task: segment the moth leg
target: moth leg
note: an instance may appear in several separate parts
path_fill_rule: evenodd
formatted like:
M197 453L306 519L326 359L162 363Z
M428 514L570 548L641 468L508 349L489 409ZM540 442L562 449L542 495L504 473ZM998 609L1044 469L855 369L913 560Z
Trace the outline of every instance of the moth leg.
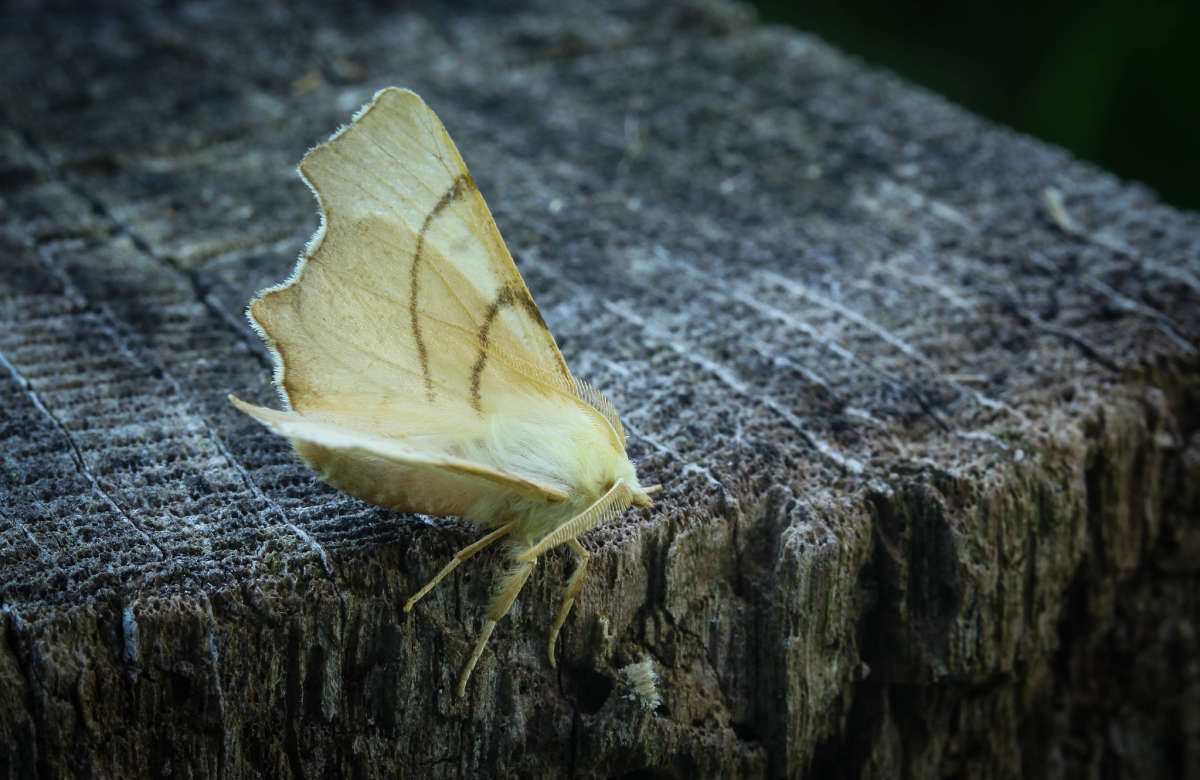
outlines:
M503 526L468 546L458 551L450 561L424 586L405 603L404 610L407 614L414 605L418 601L462 563L480 551L507 534L515 527L515 521Z
M498 621L507 613L532 572L538 559L534 558L528 561L517 564L505 574L494 594L488 608L487 619L471 655L468 660L461 675L457 691L459 698L464 696L467 683L473 670L479 659Z
M584 578L590 558L590 553L575 539L570 539L568 544L576 554L578 561L576 568L568 582L565 593L563 603L549 633L548 654L551 667L556 667L555 650L557 636L582 588Z

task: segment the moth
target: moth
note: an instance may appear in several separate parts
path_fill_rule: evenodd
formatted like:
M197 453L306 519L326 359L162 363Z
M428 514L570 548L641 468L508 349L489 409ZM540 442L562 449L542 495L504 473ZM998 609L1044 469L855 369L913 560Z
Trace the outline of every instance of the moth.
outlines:
M249 305L247 316L274 356L274 379L285 410L255 406L230 395L231 403L292 443L298 455L334 488L382 507L437 516L462 516L491 531L456 554L403 608L407 611L460 564L502 539L512 566L496 581L484 624L458 682L460 697L498 621L506 615L543 553L565 543L578 560L549 633L548 660L555 666L555 640L581 589L590 556L577 537L634 506L649 506L657 486L643 487L626 452L626 435L613 405L595 388L573 377L501 237L490 212L456 148L435 113L411 90L383 88L347 125L303 158L299 172L318 200L322 220L287 281L263 291Z

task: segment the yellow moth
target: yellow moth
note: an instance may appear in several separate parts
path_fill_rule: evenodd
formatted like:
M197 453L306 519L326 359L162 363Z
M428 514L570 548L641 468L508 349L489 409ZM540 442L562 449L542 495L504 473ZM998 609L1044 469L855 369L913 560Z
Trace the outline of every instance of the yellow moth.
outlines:
M649 506L656 487L643 488L625 451L625 432L611 403L595 389L573 377L508 252L486 204L439 119L414 92L389 87L381 91L344 128L305 156L299 170L319 201L323 220L288 280L261 293L249 306L248 317L275 357L275 378L286 412L255 406L230 396L235 406L291 441L301 458L337 489L383 507L438 516L459 515L493 531L461 551L406 603L405 611L462 562L503 538L513 565L497 582L482 631L458 681L460 697L496 623L507 613L543 552L566 543L579 558L549 635L549 660L555 665L554 640L581 589L589 556L576 537L634 505Z

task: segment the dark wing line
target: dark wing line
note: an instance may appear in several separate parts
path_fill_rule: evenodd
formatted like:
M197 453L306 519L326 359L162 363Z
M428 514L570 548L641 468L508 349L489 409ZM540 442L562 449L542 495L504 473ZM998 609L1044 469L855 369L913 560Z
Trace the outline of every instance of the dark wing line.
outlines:
M304 318L300 316L297 320L298 327L311 343L320 345L320 352L335 364L341 366L350 374L361 376L361 372L357 370L356 365L341 357L341 352L328 349L325 345L325 341L310 326ZM408 374L415 377L419 375L410 368L368 348L355 341L341 341L338 346L349 348L368 358L385 364L402 374ZM286 352L290 351L287 347L287 343L277 338L255 317L255 321L271 339L273 348L280 356L279 362L283 365L283 387L286 392L290 373L287 369ZM269 292L251 304L251 312L253 315L253 303L266 300L270 295L291 290L295 283L287 287ZM453 396L449 385L442 381L437 381L438 386L449 395ZM292 403L291 393L287 396ZM370 383L379 386L377 382Z
M508 278L498 295L514 296L510 285L514 275L521 288L518 298L526 312L545 334L548 341L530 346L532 355L551 346L560 376L546 383L559 390L573 378L496 227L487 205L440 120L418 96L398 92L394 97L385 93L382 99L415 102L418 112L413 118L424 130L425 137L436 140L433 147L425 146L420 134L406 133L401 134L441 167L452 183L426 215L419 231L401 218L401 222L418 238L409 268L410 282L409 308L415 345L430 402L434 401L434 386L419 316L430 316L419 309L420 273L425 247L425 236L435 220L452 203L469 195L475 197L467 214L454 214L474 236L485 235L495 239L476 242L493 266ZM410 193L405 193L376 173L374 168L362 166L341 149L348 137L340 135L306 155L301 167L319 152L326 151L342 163L342 167L362 174L358 179L338 174L337 166L325 165L320 177L339 178L345 185L360 192L376 203L387 206L360 184L361 176L370 177L384 192L390 192L396 199L416 205ZM346 129L370 144L431 196L436 192L384 143L364 114ZM479 381L487 355L487 331L499 310L493 305L475 338L482 343L476 369L472 372L472 406L480 409ZM445 291L458 305L468 321L474 321L473 310L464 303L443 273L442 262L423 263L434 271ZM538 375L549 374L538 365L518 359L493 346L506 365L528 377L532 367ZM368 113L382 104L378 100L368 108ZM310 171L304 171L306 177L316 185ZM335 217L323 208L331 221Z
M548 335L558 367L565 381L572 381L573 377L533 299L502 238L484 198L475 183L459 151L440 120L421 98L410 92L397 91L394 98L387 92L382 99L414 102L420 111L415 120L423 126L426 137L442 141L433 148L424 146L416 136L405 134L415 145L440 164L447 177L455 184L438 201L439 207L449 191L457 191L458 183L465 178L468 194L474 195L476 208L470 210L475 229L474 235L493 233L495 240L480 242L494 267L511 270L525 292L523 306L534 316L534 320ZM369 132L363 132L365 137L412 177L417 178L409 169ZM430 186L423 185L431 195L435 192ZM381 182L387 188L397 192L389 183ZM418 344L418 352L424 344ZM447 290L454 291L448 284Z
M489 356L506 367L545 389L575 397L577 392L558 375L520 358L500 347L488 342ZM358 278L312 255L309 260L322 267L322 272L334 275L347 285L402 308L406 306L401 300L387 293L363 284ZM479 341L480 333L422 311L425 317L456 337L465 348ZM390 359L387 355L369 349L354 341L339 342L374 361L385 364L401 373L416 377L421 376L406 365ZM339 356L339 352L327 349L322 338L318 338L305 320L301 317L300 326L311 342L321 345L321 352L326 355L335 363L355 374L354 365ZM444 380L434 379L435 385L446 394L452 397L456 395L453 385ZM280 348L278 340L272 339L281 355L284 350ZM478 412L480 404L472 404ZM287 374L285 366L285 390L287 381ZM290 290L291 286L278 291Z
M398 247L376 235L369 233L364 233L359 236L370 241L377 246L390 251L397 255L407 255L409 251L403 251ZM468 319L473 319L472 310L455 292L455 288L445 278L441 277L448 294L459 306ZM407 222L401 219L405 225L414 235L418 235L418 231L414 230ZM393 298L394 303L402 306L406 306L400 298ZM341 177L345 181L355 185L353 180L347 177ZM333 270L334 266L322 263L322 267ZM464 283L470 283L466 276L460 275ZM317 257L315 253L307 256L311 259ZM336 218L339 223L343 220L342 216Z
M300 320L299 327L312 343L320 344L322 353L334 363L347 369L347 373L362 377L361 371L356 369L356 365L340 357L338 352L326 348L324 342L318 338L304 320ZM338 344L353 350L369 358L386 364L403 374L409 374L415 377L419 376L416 372L409 368L371 350L356 342L350 341L343 341ZM285 361L284 368L284 386L286 391L288 376ZM285 350L278 348L280 343L276 342L276 348L282 356ZM444 391L449 392L449 388L442 383ZM376 386L381 386L376 382L369 382Z
M471 395L471 404L477 413L482 414L482 405L480 391L482 373L486 365L488 353L488 338L491 325L501 308L512 304L513 300L511 289L506 286L500 292L491 305L477 334L478 350L479 354L472 370L470 391Z
M432 208L426 214L419 230L413 231L412 225L407 226L416 236L416 244L409 262L409 311L412 335L423 377L428 401L432 404L436 399L435 386L429 364L429 353L422 331L419 306L421 281L420 271L422 267L426 236L432 224L446 208L462 197L464 183L470 179L463 171L455 175L450 172L442 155L436 151L425 147L417 137L405 133L406 138L429 157L437 161L451 178L451 184L440 196ZM431 195L437 193L417 175L375 135L373 127L363 122L361 117L359 127L363 140L372 145L393 165L403 171ZM403 194L395 187L370 171L364 171L399 199L411 199L411 194ZM458 302L470 319L470 310L465 307L434 264L430 264L450 295ZM417 115L416 120L424 125L425 118ZM430 135L426 126L426 135Z
M435 397L429 365L428 352L421 332L419 303L420 297L420 272L425 242L425 237L431 226L448 207L462 197L464 184L469 178L464 174L459 174L434 206L426 215L420 230L409 266L410 288L409 310L412 331L423 373L429 402L433 404ZM452 288L448 287L438 268L437 262L430 265L435 274L453 295Z
M409 304L384 290L361 283L357 277L334 265L326 263L315 256L310 256L309 260L313 261L322 266L323 272L336 276L346 285L353 287L361 292L390 304L396 308L405 310L409 309ZM422 315L427 319L445 328L457 331L461 334L467 334L474 335L475 332L464 328L460 325L440 318L427 311L421 310ZM385 244L379 238L371 237L376 244Z
M490 348L505 366L536 382L573 395L575 390L569 388L567 380L556 373L545 370L535 363L516 356L512 353L492 343ZM327 263L316 254L308 258L322 267L322 272L335 275L348 286L352 286L364 293L381 299L398 308L408 308L408 304L401 299L387 292L364 284L356 277L344 271L335 265ZM426 310L421 310L421 314L426 319L458 334L464 343L478 340L478 331L469 330L455 323L445 320ZM370 234L362 234L378 247L393 249L383 238ZM453 296L471 320L470 310L458 297ZM523 297L525 301L529 301L527 293ZM447 280L447 289L453 289Z
M419 230L414 228L401 218L408 230L418 237L418 242L423 243L423 236L431 223L431 218L435 216L451 202L462 197L461 193L456 197L445 203L447 196L459 189L459 185L465 181L466 185L465 190L466 194L474 194L479 201L477 205L486 207L486 203L483 199L469 173L464 173L454 179L452 184L431 211L426 214L425 222ZM497 254L495 244L491 242L481 241L477 243L485 249L486 253L493 265L504 270L511 269L519 279L520 275L506 249L501 248L503 253ZM442 263L430 263L429 266L439 278L445 287L448 295L452 297L469 319L475 320L470 309L455 292L455 286L448 281L445 275ZM373 201L384 206L388 205L375 198L363 188L353 178L330 171L330 178L339 178L348 185L357 189ZM399 192L369 170L366 174L400 197ZM545 324L539 313L536 321L546 330ZM369 237L378 244L387 245L382 240L373 236ZM458 274L464 283L471 284L470 280L464 275ZM469 230L471 225L466 220L462 220ZM526 290L526 297L532 302ZM440 253L443 260L445 260L445 255ZM342 217L337 217L338 221L342 221ZM481 229L475 232L486 232ZM477 222L474 227L479 228ZM331 222L334 217L329 217ZM401 254L398 250L395 254ZM454 267L451 262L449 266ZM485 224L483 228L488 228Z
M538 373L549 376L531 377L528 371L519 366L513 364L511 357L503 350L490 344L489 335L491 324L503 308L522 303L520 291L506 285L499 293L489 308L484 321L477 335L478 347L478 356L472 368L471 385L471 405L477 412L482 413L482 401L480 393L482 376L492 350L501 363L511 369L519 372L528 379L539 382L573 400L578 400L574 384L568 385L565 379L556 375L551 375L539 367L535 367Z
M505 365L533 380L560 390L570 385L573 380L568 369L565 377L556 372L548 371L536 363L521 358L493 344L491 347ZM436 244L431 246L443 262L431 262L426 265L436 273L446 292L458 306L468 321L478 322L471 309L455 292L455 284L446 275L447 270L452 271L457 279L465 285L471 282L453 264L445 261L445 256ZM318 253L308 257L327 272L337 274L347 285L352 285L367 293L381 298L398 307L411 308L411 295L408 303L383 291L363 285L359 281L336 266L325 262ZM510 277L510 283L518 280L522 282L520 294L513 292L514 298L544 331L550 332L537 307L517 273L516 278ZM360 234L362 239L368 241L378 248L398 255L407 254L402 248L374 233L367 232ZM420 309L422 316L445 327L453 328L461 333L469 333L459 326L437 317L428 311ZM477 338L477 332L471 332L472 337ZM344 179L352 184L354 180ZM565 367L561 362L559 368Z
M493 265L510 270L523 292L522 304L548 336L549 344L541 344L541 349L550 345L562 380L568 383L573 382L573 377L553 337L534 301L522 276L505 244L489 207L470 174L465 162L444 126L431 109L417 97L424 111L423 121L439 133L443 141L442 148L452 154L457 165L458 172L465 175L470 186L468 192L475 196L477 208L470 210L471 216L483 219L482 223L476 222L476 233L494 234L494 241L483 242ZM449 176L454 177L450 162L438 152L435 156L441 163Z

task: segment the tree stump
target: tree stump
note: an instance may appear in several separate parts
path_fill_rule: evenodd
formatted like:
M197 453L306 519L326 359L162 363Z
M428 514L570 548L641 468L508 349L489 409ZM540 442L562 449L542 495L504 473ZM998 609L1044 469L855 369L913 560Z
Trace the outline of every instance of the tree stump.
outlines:
M33 2L3 11L0 137L0 485L0 774L7 777L776 776L1200 776L1200 359L1200 219L1044 144L988 123L796 31L759 25L742 6L700 1L653 10L619 2L533 3L503 12L422 3L399 10L294 0L256 4L204 3L40 9ZM667 486L655 505L585 535L591 574L561 637L557 671L545 659L545 634L572 564L566 550L547 556L485 652L463 700L453 696L455 678L481 623L495 555L470 561L406 616L404 600L478 531L466 523L391 513L335 493L300 464L287 445L229 406L227 393L273 404L268 355L241 315L254 292L285 277L316 222L314 201L294 173L299 158L386 84L412 87L439 113L470 166L569 365L614 399L644 480ZM631 679L630 666L648 659L659 676L657 707Z

